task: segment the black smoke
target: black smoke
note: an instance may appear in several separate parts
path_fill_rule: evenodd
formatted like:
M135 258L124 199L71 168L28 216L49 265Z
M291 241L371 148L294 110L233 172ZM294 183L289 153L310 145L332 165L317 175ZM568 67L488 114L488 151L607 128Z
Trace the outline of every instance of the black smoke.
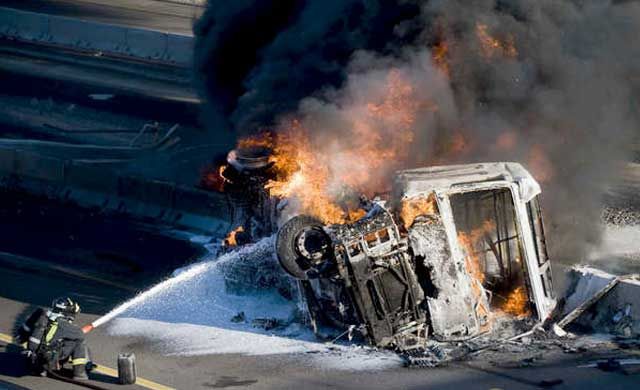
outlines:
M616 173L616 164L627 157L629 141L638 134L638 83L640 79L640 45L634 44L640 34L640 3L600 0L433 0L429 1L305 0L243 1L210 1L204 16L195 27L196 42L195 65L199 88L207 103L203 115L213 137L221 131L245 135L273 125L284 115L296 114L310 124L321 151L323 137L349 136L342 117L360 103L358 91L372 89L386 74L385 69L398 69L421 89L417 98L437 102L440 108L434 115L426 113L413 126L417 139L407 164L443 163L508 160L520 161L544 179L543 190L554 254L569 259L579 259L599 238L598 226L601 196ZM478 40L478 25L502 43L512 42L517 54L511 55L500 50L489 56ZM449 77L445 79L446 88L441 88L437 67L424 62L445 42ZM454 135L464 139L465 147L453 154L449 145ZM501 147L499 138L510 133L508 147ZM393 128L384 133L393 138Z
M271 125L278 115L295 110L300 100L323 88L340 86L347 76L346 67L355 50L367 50L389 54L397 53L405 40L413 40L419 31L415 30L411 39L397 34L398 26L420 13L420 7L415 3L392 1L331 0L326 1L275 0L271 1L246 1L228 2L212 1L194 29L196 37L195 64L201 90L207 101L206 113L210 126L221 126L240 133L250 133L262 127Z

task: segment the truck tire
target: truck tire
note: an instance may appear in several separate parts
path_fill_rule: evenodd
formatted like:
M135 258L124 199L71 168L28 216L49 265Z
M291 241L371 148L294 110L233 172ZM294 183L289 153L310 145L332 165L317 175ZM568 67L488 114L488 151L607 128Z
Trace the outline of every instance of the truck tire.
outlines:
M129 354L119 354L117 364L118 362L118 379L120 384L135 384L137 377L135 362L135 354L131 353Z
M324 234L323 225L319 220L313 217L304 215L300 215L293 218L286 222L278 231L276 242L276 252L279 262L286 272L297 279L306 280L309 278L307 272L312 266L312 259L306 258L302 255L298 247L298 239L303 232L312 230L320 234Z

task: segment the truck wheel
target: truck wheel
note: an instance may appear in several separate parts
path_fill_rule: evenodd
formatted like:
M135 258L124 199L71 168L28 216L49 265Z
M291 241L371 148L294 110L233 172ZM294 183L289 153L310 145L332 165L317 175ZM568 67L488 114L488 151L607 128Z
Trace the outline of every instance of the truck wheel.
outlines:
M308 279L307 271L325 260L325 256L330 242L328 235L324 232L322 223L316 218L304 215L300 215L293 218L286 222L278 231L276 243L276 252L279 262L286 272L298 279L304 280Z

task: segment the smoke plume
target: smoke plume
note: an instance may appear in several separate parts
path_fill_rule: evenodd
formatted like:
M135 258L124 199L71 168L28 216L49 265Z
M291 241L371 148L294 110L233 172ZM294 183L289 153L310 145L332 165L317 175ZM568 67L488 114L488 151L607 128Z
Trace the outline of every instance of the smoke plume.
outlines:
M459 0L403 1L332 0L243 1L230 2L211 1L202 19L196 24L196 71L206 104L205 119L212 131L229 130L245 136L264 127L286 129L293 117L308 131L310 142L333 175L332 191L339 193L339 183L347 182L367 191L367 184L385 181L394 169L422 165L506 160L522 162L542 183L551 248L555 256L576 261L598 241L601 196L616 173L616 164L626 158L629 141L637 132L639 120L636 107L640 46L632 44L640 34L640 4L628 1L584 0L481 0L472 2ZM361 144L390 153L375 161L364 151ZM349 182L354 173L364 179Z

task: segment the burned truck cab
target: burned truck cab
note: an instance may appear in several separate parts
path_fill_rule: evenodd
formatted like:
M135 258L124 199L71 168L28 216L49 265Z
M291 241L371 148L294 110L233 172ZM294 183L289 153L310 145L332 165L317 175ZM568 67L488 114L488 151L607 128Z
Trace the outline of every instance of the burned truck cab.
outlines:
M306 310L316 331L321 323L346 331L356 330L372 345L407 349L431 339L442 341L459 341L490 333L497 319L545 320L555 305L541 212L538 202L540 186L519 163L484 163L415 169L398 172L390 199L376 203L363 218L353 223L326 226L309 216L298 216L284 224L279 231L276 246L278 258L284 269L298 280Z
M546 319L556 304L552 286L550 264L546 246L542 215L539 203L540 185L519 163L484 163L416 169L400 172L396 177L393 200L399 218L407 232L420 279L430 285L426 295L433 335L441 340L470 337L490 330L493 320L501 317Z

